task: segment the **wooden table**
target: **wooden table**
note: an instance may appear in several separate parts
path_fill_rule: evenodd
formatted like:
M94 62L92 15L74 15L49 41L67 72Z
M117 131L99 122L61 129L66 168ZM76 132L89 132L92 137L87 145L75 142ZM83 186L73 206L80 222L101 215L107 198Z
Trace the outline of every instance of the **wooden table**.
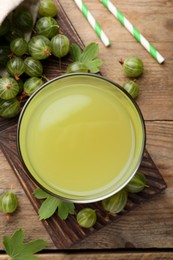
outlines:
M102 74L121 85L127 80L123 74L119 59L134 55L138 56L143 60L145 67L145 71L142 77L137 80L140 87L140 93L137 102L141 109L146 123L147 138L146 147L168 186L165 191L124 216L118 221L114 222L80 242L74 247L75 251L75 255L65 251L61 252L57 251L53 243L34 210L2 152L0 150L0 172L1 176L0 189L0 193L12 187L19 197L19 211L7 222L3 214L0 213L0 249L3 250L2 243L2 235L11 235L19 226L25 230L27 240L42 238L48 241L47 252L41 255L41 259L80 259L116 259L149 259L173 259L173 253L167 251L173 248L173 179L172 175L173 167L173 56L173 0L154 0L150 1L144 0L132 0L112 1L125 15L161 53L165 58L165 64L159 65L150 55L114 17L102 5L99 0L94 1L84 0L90 10L103 28L111 40L111 47L106 49L93 30L75 5L73 1L61 0L61 3L83 42L87 44L93 41L99 42L100 52L99 56L103 59ZM0 259L6 259L2 250ZM88 249L93 249L91 250L88 254Z

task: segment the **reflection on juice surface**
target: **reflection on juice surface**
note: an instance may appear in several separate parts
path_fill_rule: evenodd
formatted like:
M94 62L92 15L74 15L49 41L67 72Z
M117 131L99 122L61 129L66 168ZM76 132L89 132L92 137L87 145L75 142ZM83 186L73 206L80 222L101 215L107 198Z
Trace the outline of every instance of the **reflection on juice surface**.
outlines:
M95 193L104 188L110 185L118 179L129 166L133 157L135 148L135 137L133 122L126 110L122 105L120 99L115 97L110 90L98 91L98 89L87 85L77 85L66 88L59 92L58 98L49 100L44 104L45 108L41 105L33 119L28 131L27 137L30 141L27 148L30 159L35 170L42 179L51 186L71 194L86 194ZM32 130L33 126L37 131Z

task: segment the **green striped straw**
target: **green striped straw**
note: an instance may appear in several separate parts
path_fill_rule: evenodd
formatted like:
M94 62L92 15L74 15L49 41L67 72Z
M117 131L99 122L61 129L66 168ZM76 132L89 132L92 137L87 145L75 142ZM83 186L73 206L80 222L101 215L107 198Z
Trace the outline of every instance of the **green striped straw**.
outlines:
M96 33L105 45L107 47L111 44L109 39L102 29L100 25L97 22L82 0L74 0L74 1L83 14L84 16L88 21L93 28Z
M105 7L113 14L126 29L134 36L137 41L141 43L141 44L160 64L164 62L164 57L155 49L153 45L151 45L145 37L136 29L122 13L112 4L110 0L100 0Z

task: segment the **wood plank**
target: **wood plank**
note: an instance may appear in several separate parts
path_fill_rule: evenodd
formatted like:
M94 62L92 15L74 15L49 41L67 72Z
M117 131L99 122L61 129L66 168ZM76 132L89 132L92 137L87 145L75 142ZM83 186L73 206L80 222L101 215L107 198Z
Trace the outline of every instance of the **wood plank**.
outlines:
M173 143L173 122L164 122L146 122L147 132L148 132L147 145L151 154L155 157L154 160L159 164L159 168L168 185L167 190L156 198L151 200L150 203L145 203L117 222L118 223L113 222L102 230L99 231L95 234L79 243L75 248L97 248L95 249L104 248L124 248L128 246L139 248L153 248L151 247L165 248L172 247L173 241L172 231L173 227L172 221L173 209L172 201L173 201L172 173ZM15 214L14 215L10 222L6 223L5 219L0 222L0 233L9 235L18 227L23 227L26 231L26 239L34 239L42 237L48 241L48 248L54 248L49 237L42 226L21 187L18 183L14 174L7 162L2 153L0 159L2 163L2 181L0 184L0 191L10 188L13 183L16 192L19 194L20 201L24 201L20 205L20 211ZM4 218L2 213L0 213L1 220ZM0 243L2 246L2 237L0 237ZM28 213L30 218L28 221ZM160 238L160 233L163 236ZM32 226L31 223L35 223Z
M161 0L157 1L142 0L138 1L134 0L123 0L116 4L126 15L145 35L158 49L166 58L165 65L158 65L153 59L132 37L117 21L113 21L110 15L100 3L93 1L86 0L86 2L91 8L93 12L101 23L107 33L108 30L113 42L111 48L105 48L82 16L72 1L64 1L60 0L83 41L86 44L94 40L99 42L100 50L100 54L104 61L102 69L102 73L106 76L122 84L126 79L122 74L121 68L118 63L119 56L120 57L136 54L141 56L145 63L145 75L138 81L141 87L141 92L137 101L143 111L145 120L173 120L172 93L172 67L173 63L172 54L172 17L173 5L172 1ZM163 176L168 184L168 188L165 193L159 196L148 203L133 211L127 216L117 223L113 223L108 226L93 236L79 244L79 248L108 248L141 247L172 248L173 241L172 234L173 227L172 222L173 210L172 212L173 191L172 172L173 144L173 140L172 136L173 130L172 122L164 121L146 122L147 126L147 148ZM54 248L54 247L49 237L40 223L27 198L2 153L0 151L0 162L4 162L1 168L1 177L3 181L0 185L0 190L2 191L14 184L15 190L21 194L23 202L21 207L22 213L19 219L18 214L14 220L4 225L4 221L0 221L0 234L11 234L14 229L22 225L26 231L26 237L28 240L43 237L49 242L48 248ZM5 216L0 214L1 219ZM34 232L35 225L37 232ZM75 18L80 16L80 20ZM163 254L159 253L158 257ZM147 28L155 28L150 30ZM115 22L115 27L112 26Z
M44 239L49 242L48 243L48 247L51 248L55 248L52 241L47 233L41 222L38 219L38 217L31 204L25 192L21 186L18 180L9 164L4 156L0 148L0 165L1 169L0 171L1 175L0 188L0 194L4 192L12 189L17 195L19 203L19 206L15 214L12 214L10 219L7 221L6 217L1 211L0 214L0 220L1 218L0 225L0 247L2 250L2 237L5 235L10 235L15 232L15 230L19 228L23 228L25 231L26 235L28 239L35 237L35 239L39 239L40 238Z
M167 182L168 183L168 187L172 187L171 176L172 169L173 165L173 159L172 161L173 155L173 121L157 121L153 122L146 122L147 142L146 146L157 166L162 174L163 174L164 178L169 179Z
M173 22L172 18L173 6L173 1L161 0L156 1L142 0L138 1L134 0L128 1L124 0L119 2L114 0L112 1L158 50L165 58L165 64L159 65L150 55L133 37L106 9L99 1L92 1L86 0L85 2L88 7L109 37L111 40L112 44L108 49L104 46L91 27L80 12L73 1L61 1L62 4L67 14L85 45L92 41L98 42L100 47L100 57L102 57L104 64L102 67L102 74L122 85L128 79L122 74L122 69L118 61L121 58L125 58L129 56L139 56L143 60L145 68L145 72L142 77L137 80L140 87L140 94L137 101L143 113L145 120L172 120L173 116L173 110L172 71L173 62L172 55L172 26Z
M75 259L76 260L84 260L82 259L89 260L115 260L127 260L125 259L134 260L160 260L172 260L173 258L173 253L171 252L151 252L147 253L140 252L142 253L137 252L125 253L127 252L115 253L100 253L96 251L95 253L74 253L63 253L56 254L58 253L46 254L40 254L36 255L41 259L39 260L73 260L75 256ZM5 255L1 255L0 258L0 260L6 260L9 258Z
M74 258L74 256L76 260L84 260L82 259L89 260L96 260L94 259L103 260L116 260L114 259L125 260L127 259L132 260L140 260L138 259L144 260L148 260L148 259L152 260L156 259L154 260L172 260L173 256L173 253L131 253L126 253L122 252L124 253L110 253L106 254L102 253L93 254L95 253L87 254L75 254L75 257L74 254L63 254L61 255L57 254L53 256L52 255L52 259L50 257L50 255L40 255L40 259L45 259L55 260L53 259L62 260L73 260Z
M105 248L124 248L128 247L143 248L172 248L173 242L173 238L172 234L173 226L172 218L173 214L173 189L172 172L173 164L172 160L173 156L173 122L162 121L156 122L152 122L146 122L147 134L147 148L157 165L168 186L165 192L154 198L137 209L122 218L116 223L115 222L93 235L92 236L92 240L88 238L83 241L77 246L74 248L94 248Z
M90 237L77 245L75 248L110 248L125 247L129 244L135 247L145 247L158 246L158 244L163 247L172 245L172 237L171 230L173 229L172 224L172 220L170 217L171 212L168 195L172 201L170 190L168 191L170 192L157 197L155 200L150 201L150 204L145 205L141 205L140 209L135 209L133 214L129 214L117 222L119 223L112 222L112 224L100 231L96 234L92 235L92 240ZM10 223L6 223L5 227L3 222L1 223L4 231L11 234L11 227ZM156 126L160 128L160 135L162 136L165 131L166 127L166 123L160 125L156 124ZM25 221L28 221L28 211L30 212L29 208L21 217L25 224ZM159 242L160 232L165 234L167 243L160 241ZM168 128L170 129L170 133L173 133L173 124L169 123ZM42 230L38 232L36 237L43 236L41 235L46 233ZM27 230L32 227L29 226L31 222L27 222L28 226L26 224ZM18 213L13 223L17 223ZM36 234L35 233L31 234L30 232L30 236L34 238ZM170 151L169 155L172 159L171 149L170 145ZM154 229L154 233L151 236L150 231ZM172 135L169 135L170 139L170 142L172 142ZM157 149L162 149L162 144L160 148L158 145ZM137 228L135 233L133 225ZM141 228L141 227L145 226L145 229ZM165 227L165 220L167 224ZM5 187L9 187L6 185L4 184ZM153 129L153 122L152 127Z
M155 195L159 193L167 187L164 181L152 160L147 152L145 152L140 168L140 169L146 176L149 187L139 194L129 194L128 203L125 209L121 214L109 215L109 218L100 203L96 203L85 205L76 205L76 211L86 206L94 208L97 212L98 219L96 225L91 229L82 229L78 224L74 216L70 216L67 221L63 221L56 215L49 219L42 222L49 233L56 247L60 249L68 248L72 246L89 235L94 233L113 221L113 220L117 220L127 213L135 208L145 201L149 200ZM42 201L37 200L32 194L34 190L37 186L33 183L26 173L19 159L17 151L16 142L16 123L13 119L14 124L13 126L10 119L9 123L9 127L4 130L4 124L3 120L0 121L1 129L0 144L2 150L6 156L20 182L22 185L33 206L37 213ZM70 38L71 42L76 42L82 45L82 43L73 28L64 11L58 1L57 2L59 11L59 15L58 19L60 26L61 30ZM62 60L61 67L57 68L54 63L50 62L46 60L46 75L49 78L53 78L57 75L61 74L66 66L70 61L70 56Z
M101 205L101 203L81 204L76 205L76 212L82 208L86 207L90 207L96 210L98 218L96 225L91 229L84 229L80 228L74 216L70 216L67 221L63 221L55 215L49 219L42 222L46 228L50 235L56 247L60 249L68 248L72 246L89 235L101 229L105 226L109 224L114 220L118 220L125 214L132 210L146 201L150 200L154 195L158 194L166 188L166 184L165 184L163 179L148 153L145 151L141 165L139 169L144 173L147 179L147 183L149 187L144 189L145 190L137 194L129 194L128 198L128 202L124 211L119 214L111 214L108 216L106 212ZM37 187L31 180L24 169L18 157L16 143L16 125L15 125L8 128L1 132L0 138L0 142L1 148L8 160L31 202L37 213L42 201L36 199L32 194Z

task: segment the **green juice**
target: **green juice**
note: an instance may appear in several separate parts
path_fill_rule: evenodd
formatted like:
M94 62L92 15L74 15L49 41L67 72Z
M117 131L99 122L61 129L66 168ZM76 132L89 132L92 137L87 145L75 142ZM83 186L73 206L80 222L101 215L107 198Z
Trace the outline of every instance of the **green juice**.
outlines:
M144 143L144 133L143 124L136 108L133 103L123 91L109 82L98 77L82 75L74 76L68 77L63 77L56 81L52 82L38 92L29 102L21 118L19 134L19 143L21 156L29 172L42 187L56 195L63 197L67 199L77 201L98 200L102 197L114 192L115 189L120 189L123 184L131 177L132 173L136 168L142 154Z

